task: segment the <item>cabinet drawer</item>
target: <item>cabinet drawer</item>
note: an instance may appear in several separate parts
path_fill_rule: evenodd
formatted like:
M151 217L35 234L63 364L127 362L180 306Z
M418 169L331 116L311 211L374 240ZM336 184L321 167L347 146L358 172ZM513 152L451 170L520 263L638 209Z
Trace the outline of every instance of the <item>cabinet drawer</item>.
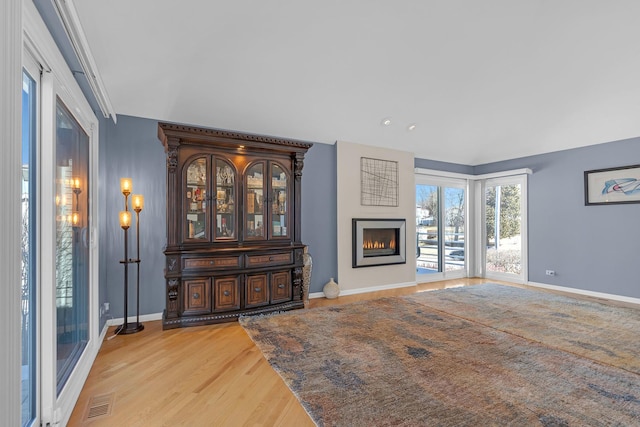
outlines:
M267 274L258 274L256 275L251 275L247 276L245 284L245 295L246 299L245 304L246 307L254 307L269 304Z
M286 252L260 255L247 255L247 267L268 266L272 265L276 265L289 264L293 262L293 253L290 251Z
M271 303L278 303L287 301L291 300L292 294L292 289L291 276L290 271L285 271L281 272L275 272L271 273Z
M240 256L232 256L228 257L216 257L194 258L184 258L184 270L192 269L219 268L240 267Z
M235 276L233 277L228 277L214 278L214 311L222 311L240 309L239 284L239 278Z
M209 313L211 309L210 287L211 281L210 279L194 279L192 280L186 280L183 282L184 296L184 314L200 314Z

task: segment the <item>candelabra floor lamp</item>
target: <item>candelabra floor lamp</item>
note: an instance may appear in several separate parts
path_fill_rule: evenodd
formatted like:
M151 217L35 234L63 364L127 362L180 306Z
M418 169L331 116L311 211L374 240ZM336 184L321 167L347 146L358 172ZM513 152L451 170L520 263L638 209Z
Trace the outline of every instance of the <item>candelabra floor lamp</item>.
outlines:
M136 214L136 247L137 249L136 258L129 258L128 251L128 230L131 224L131 213L128 208L128 197L132 189L131 178L121 178L120 182L121 186L121 191L125 198L125 210L120 212L120 225L124 232L124 258L120 262L124 267L124 323L116 328L115 334L131 334L139 332L143 330L144 326L139 320L139 293L140 271L139 219L139 215L144 206L144 197L141 195L132 195L132 207ZM128 322L128 295L129 297L128 282L129 264L137 264L136 295L136 322L131 324Z

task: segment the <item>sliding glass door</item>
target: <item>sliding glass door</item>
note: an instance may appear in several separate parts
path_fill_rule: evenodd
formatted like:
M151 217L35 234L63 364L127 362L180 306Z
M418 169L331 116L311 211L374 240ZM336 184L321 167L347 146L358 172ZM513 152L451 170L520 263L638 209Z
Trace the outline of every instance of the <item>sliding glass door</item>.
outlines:
M515 176L497 179L493 179L485 181L484 202L484 210L485 228L484 232L485 248L484 264L486 277L514 281L523 283L527 276L526 271L527 262L526 247L526 176Z
M43 88L41 161L42 185L41 197L42 249L41 253L42 337L42 397L41 416L43 420L62 421L70 415L99 345L96 310L91 308L97 306L97 247L93 244L91 232L96 209L93 205L96 156L95 143L95 126L61 84L46 73L42 77Z
M466 180L449 180L417 175L416 180L416 246L417 268L416 273L418 282L423 281L439 280L444 278L463 277L467 275L466 260Z
M21 404L22 408L21 417L22 426L30 426L37 422L38 347L37 342L38 333L37 322L37 260L36 255L38 247L36 226L37 222L37 165L36 161L37 149L37 117L39 71L33 62L29 62L23 71L22 94L22 170L21 181L22 185L21 258L21 379Z
M56 276L55 292L57 359L57 394L61 391L74 368L88 341L89 279L89 248L87 240L89 201L89 138L59 98L56 104Z
M32 2L24 2L24 36L23 127L23 279L22 323L23 383L23 425L66 425L100 346L98 326L98 245L96 233L97 217L96 195L98 171L98 121L41 20Z
M440 192L438 185L416 184L416 237L417 245L416 249L417 265L417 274L420 275L437 273L442 271L440 260L440 253L439 234L440 236L439 219Z

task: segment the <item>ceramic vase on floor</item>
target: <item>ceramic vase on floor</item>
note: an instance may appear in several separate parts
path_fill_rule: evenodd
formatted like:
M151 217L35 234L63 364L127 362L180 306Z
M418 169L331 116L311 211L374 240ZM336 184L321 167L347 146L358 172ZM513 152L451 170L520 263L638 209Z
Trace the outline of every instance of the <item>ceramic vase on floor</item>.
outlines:
M329 282L326 283L323 289L323 292L326 298L331 299L337 298L340 292L339 285L335 282L333 278L331 278Z

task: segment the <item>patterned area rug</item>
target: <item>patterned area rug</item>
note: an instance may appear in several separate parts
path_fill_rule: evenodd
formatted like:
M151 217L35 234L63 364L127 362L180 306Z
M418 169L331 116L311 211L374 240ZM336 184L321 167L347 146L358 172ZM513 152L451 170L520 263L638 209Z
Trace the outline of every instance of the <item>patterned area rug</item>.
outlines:
M406 297L413 301L496 329L607 364L625 369L640 374L640 309L620 307L538 291L493 284L450 289L445 292L431 292L426 298L421 295Z
M640 378L635 367L640 357L640 345L635 337L624 343L618 342L616 322L623 322L628 330L640 331L640 318L637 310L614 309L595 303L588 303L545 293L497 285L479 285L470 287L421 293L405 297L387 298L346 305L293 312L265 317L245 317L239 321L303 405L318 426L409 426L430 425L445 426L532 425L555 426L617 426L640 425ZM616 331L609 336L604 332L588 334L594 327L599 331Z

